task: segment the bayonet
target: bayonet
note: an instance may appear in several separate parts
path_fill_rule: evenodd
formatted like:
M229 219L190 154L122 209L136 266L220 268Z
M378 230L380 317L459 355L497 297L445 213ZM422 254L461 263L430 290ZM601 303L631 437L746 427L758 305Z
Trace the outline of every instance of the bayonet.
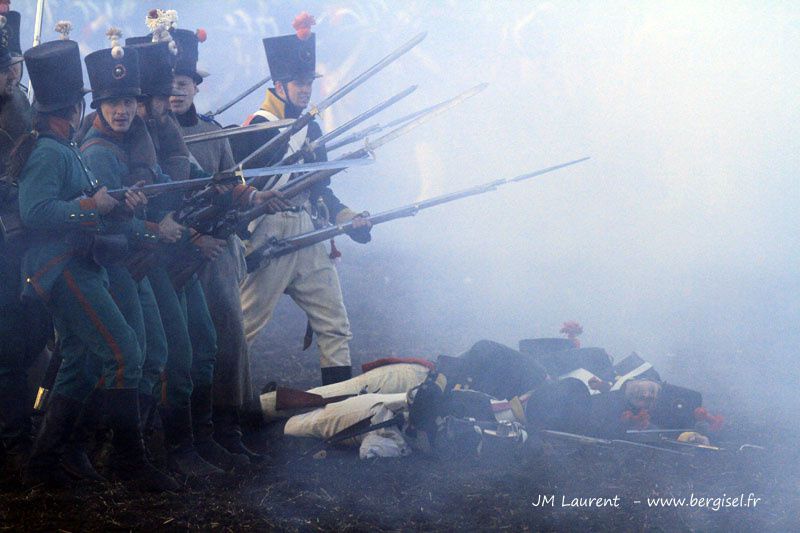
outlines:
M313 141L305 145L303 149L290 154L283 159L279 164L290 164L296 162L307 155L312 153L319 147L343 134L359 124L375 115L381 111L393 105L413 92L418 88L414 85L397 94L347 122L341 126Z
M339 157L335 161L354 160L369 157L373 151L407 133L439 114L453 107L459 103L483 90L488 84L480 84L459 95L436 105L428 114L418 117L395 129L373 141L367 141L363 147ZM316 183L328 179L340 171L338 170L329 170L302 175L281 187L280 191L285 198L289 198L309 188ZM260 215L258 210L264 210L265 206L259 206L242 216L248 220L252 220ZM251 184L258 188L262 180L258 179Z
M336 143L326 144L327 151L333 151L344 146L357 142L369 136L394 127L402 125L435 110L439 104L436 104L426 108L409 114L389 122L384 125L380 124L376 124L354 133L348 136Z
M38 46L41 42L42 26L45 8L45 0L37 0L34 27L33 47ZM27 92L27 96L30 103L33 103L34 97L34 93L32 84Z
M188 144L219 139L227 138L238 135L273 129L285 128L290 126L294 123L294 119L285 119L283 120L257 123L246 126L224 128L219 130L195 134L187 135L183 137L185 143Z
M242 93L227 103L218 108L216 111L207 113L207 116L214 117L220 114L228 109L246 97L253 92L267 83L272 79L268 76L247 89Z

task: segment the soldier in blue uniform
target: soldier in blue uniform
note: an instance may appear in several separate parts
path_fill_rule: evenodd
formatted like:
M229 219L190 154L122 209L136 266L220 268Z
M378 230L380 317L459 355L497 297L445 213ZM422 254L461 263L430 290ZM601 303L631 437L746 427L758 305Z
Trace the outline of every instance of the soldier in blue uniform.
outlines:
M179 474L190 476L199 476L223 472L196 452L193 432L191 402L194 387L211 386L217 347L216 334L200 283L195 276L176 292L165 267L160 264L147 273L155 293L166 333L169 351L162 387L160 413L164 428L170 467ZM150 37L138 37L125 40L139 52L143 99L139 104L138 114L144 119L154 144L157 161L162 171L175 181L192 178L192 165L178 125L169 112L169 98L172 94L174 56L166 42L150 43ZM189 231L186 238L205 255L224 245L223 241ZM180 207L180 197L169 207L174 210Z
M150 464L145 454L139 418L138 388L141 377L142 355L136 336L109 292L106 269L98 262L100 255L101 236L127 231L126 222L119 222L121 205L102 187L87 197L82 194L88 189L95 190L99 184L83 161L72 138L83 114L84 92L80 57L77 42L60 40L36 46L25 53L25 60L36 97L34 104L37 114L33 132L20 143L19 200L21 217L29 232L30 246L22 260L23 297L42 299L51 309L60 339L63 362L57 376L42 425L33 447L26 473L26 484L60 484L65 481L59 470L60 450L67 441L84 402L98 382L93 368L101 367L108 422L114 433L113 442L115 451L114 470L117 476L148 490L174 490L178 485ZM137 197L129 194L125 203L128 208L138 207Z
M217 333L218 349L213 385L195 387L192 398L193 418L198 449L204 457L219 455L221 451L212 436L232 454L246 457L257 463L263 457L244 445L238 419L238 411L253 398L248 349L245 337L239 285L245 274L244 247L237 235L233 233L215 259L206 263L199 274ZM173 29L172 34L178 48L174 89L183 94L170 97L170 105L184 135L216 131L222 128L214 120L198 113L193 102L206 73L197 69L199 39L196 33L182 29ZM232 168L234 163L227 138L189 144L191 155L206 173L211 174Z

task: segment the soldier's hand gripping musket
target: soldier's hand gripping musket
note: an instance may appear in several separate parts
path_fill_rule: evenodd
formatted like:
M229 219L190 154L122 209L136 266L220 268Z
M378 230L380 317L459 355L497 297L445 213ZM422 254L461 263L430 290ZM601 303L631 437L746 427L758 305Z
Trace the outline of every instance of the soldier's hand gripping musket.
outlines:
M368 159L374 150L406 134L427 121L482 91L488 86L484 82L454 97L427 109L425 114L421 115L375 140L366 142L364 147L344 155L331 162L308 164L319 165L321 170L301 175L275 191L285 200L289 199L336 174L348 166L353 166L356 161ZM239 213L229 213L222 209L215 209L207 204L202 205L202 209L188 209L178 217L182 223L203 233L211 234L221 239L246 227L249 223L267 212L271 207L264 203L247 211ZM257 187L261 177L288 172L298 172L290 167L284 167L280 172L278 167L265 167L261 169L239 170L230 171L248 179L249 184ZM321 165L331 165L326 169Z
M372 226L393 220L416 215L419 211L443 204L495 190L502 185L522 181L582 162L590 158L586 157L517 176L513 178L503 178L455 192L449 193L373 215L363 214L363 218L371 222ZM354 230L352 221L344 224L335 225L285 239L272 239L260 248L253 251L246 258L248 273L256 270L274 259L348 232Z

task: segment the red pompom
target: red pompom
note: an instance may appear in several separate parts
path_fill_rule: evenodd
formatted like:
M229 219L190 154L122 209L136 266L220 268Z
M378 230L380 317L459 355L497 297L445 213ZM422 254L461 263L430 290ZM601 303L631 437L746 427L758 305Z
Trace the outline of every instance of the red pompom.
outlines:
M207 34L206 30L200 28L196 30L196 35L198 39L199 42L201 43L205 42L207 38Z
M297 36L300 40L305 40L309 38L311 34L311 26L316 24L315 18L305 11L297 15L292 23L292 27L296 30Z
M582 326L578 323L574 321L568 321L563 324L560 333L564 334L571 340L573 344L576 348L580 348L580 342L577 338L583 331Z

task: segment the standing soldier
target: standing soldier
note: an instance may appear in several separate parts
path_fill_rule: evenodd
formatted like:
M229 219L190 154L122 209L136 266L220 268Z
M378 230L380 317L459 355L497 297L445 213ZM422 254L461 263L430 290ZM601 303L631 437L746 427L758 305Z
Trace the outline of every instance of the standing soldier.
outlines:
M198 453L193 434L191 399L194 386L211 387L216 353L216 334L199 281L194 276L183 288L176 290L164 265L159 265L149 270L147 274L157 299L167 337L169 355L167 360L160 409L171 468L182 475L201 476L223 471ZM155 146L157 161L163 171L174 181L189 179L191 170L188 149L183 141L179 126L169 111L169 97L173 95L173 48L166 42L152 42L148 36L127 39L125 43L133 44L139 53L142 78L142 91L147 97L139 104L138 113L144 119ZM210 258L215 256L226 242L196 233L190 237L192 245L197 247L200 253ZM209 457L225 468L232 469L234 459L227 457ZM180 196L175 196L170 209L180 208ZM173 246L187 245L184 241Z
M245 273L242 242L234 233L228 239L227 244L214 261L207 262L200 272L200 277L217 333L218 347L213 386L195 386L192 397L193 420L197 449L206 459L217 464L211 457L220 453L211 435L232 454L243 455L256 462L264 458L243 445L239 421L240 408L252 399L250 365L244 330L239 284ZM170 97L170 105L184 135L214 131L222 128L212 119L197 113L194 100L206 73L197 69L199 34L205 40L205 30L192 31L176 28L172 33L178 49L174 82L175 92L184 94ZM212 174L231 168L234 164L228 139L219 139L190 144L189 149L194 159L205 172Z
M102 369L105 402L115 450L114 468L119 479L132 481L147 490L175 490L176 482L153 467L146 458L139 420L138 387L141 376L142 355L134 332L127 323L107 288L107 273L96 259L100 236L117 230L116 211L121 205L101 187L89 197L82 196L87 189L95 190L98 183L84 163L72 139L84 111L82 69L77 43L65 39L36 46L24 54L35 97L34 107L37 113L33 133L24 136L16 148L22 168L19 173L19 201L22 220L29 229L30 246L21 262L25 283L23 297L39 297L51 308L60 339L63 362L57 376L40 431L33 446L26 474L27 484L60 484L64 482L58 466L61 449L68 439L83 404L97 382L84 372L96 359ZM125 204L134 209L139 204L137 195L127 195Z
M20 288L20 260L23 252L22 239L12 242L13 236L4 233L13 229L9 226L0 238L0 463L7 474L16 477L25 462L30 446L30 415L32 404L27 386L27 371L32 362L44 348L48 337L53 333L48 313L40 301L21 301L19 296ZM18 210L17 185L6 173L10 153L18 138L31 130L31 111L27 100L19 88L22 57L19 53L19 34L20 16L18 12L6 11L0 15L0 216L14 216ZM7 4L0 4L0 8L8 8ZM3 224L10 224L12 220L8 219Z
M105 186L116 189L154 182L157 174L155 151L143 120L137 114L137 100L141 98L138 54L136 49L119 47L120 31L113 28L107 33L112 39L112 48L97 51L88 55L85 60L93 95L91 106L98 111L85 118L89 127L81 142L81 151L89 167ZM167 340L153 291L147 276L136 282L125 264L107 266L111 292L128 323L135 330L144 358L142 376L139 387L140 416L144 427L151 409L156 403L154 392L161 379L167 357ZM81 424L72 451L65 456L65 466L78 474L89 471L85 451L93 433L92 421L96 419L90 398L84 416L86 424ZM132 236L147 248L152 248L156 237L166 242L174 242L182 236L182 227L174 222L171 217L166 216L158 223L133 219L145 230Z
M285 292L307 313L310 327L316 335L321 357L322 384L330 384L351 378L349 342L352 336L337 273L324 244L320 243L277 259L265 267L246 276L242 286L242 305L247 339L250 343L269 321L281 295ZM314 18L303 12L293 23L297 34L266 38L263 42L274 86L268 90L259 110L247 121L251 124L299 117L309 104L313 81L317 76L315 58L315 35L309 31ZM355 219L356 230L349 236L358 242L365 243L370 240L369 223L340 202L329 187L331 183L327 180L290 199L291 208L273 215L267 215L251 224L252 235L248 243L248 252L261 246L271 237L281 239L313 230L315 219L327 219L338 224ZM257 167L275 164L285 156L300 149L306 141L313 141L321 136L320 126L315 121L293 136L287 145L280 146L254 159L250 164ZM234 143L237 162L276 136L275 129L241 136ZM320 146L307 160L327 160L325 148ZM280 187L290 176L282 176L271 186Z

